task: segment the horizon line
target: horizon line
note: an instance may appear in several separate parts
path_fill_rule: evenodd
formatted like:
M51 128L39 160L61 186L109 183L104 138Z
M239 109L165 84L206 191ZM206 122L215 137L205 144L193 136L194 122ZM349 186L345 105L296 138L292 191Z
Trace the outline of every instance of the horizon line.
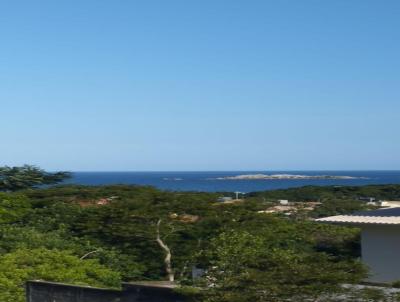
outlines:
M187 173L194 172L207 172L211 173L216 172L393 172L400 171L400 169L342 169L344 170L338 169L303 169L305 170L295 169L291 170L287 169L261 170L239 170L66 170L73 173L154 173L177 172L184 173L189 172Z

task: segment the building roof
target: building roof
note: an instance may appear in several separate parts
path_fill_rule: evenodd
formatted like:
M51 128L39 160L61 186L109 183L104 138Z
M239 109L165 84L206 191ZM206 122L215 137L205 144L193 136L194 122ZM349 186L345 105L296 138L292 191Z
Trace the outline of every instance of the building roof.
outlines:
M317 219L315 221L322 222L334 223L347 224L375 224L396 225L400 225L400 208L390 208L388 209L381 209L377 210L356 212L356 213L349 215L341 215L328 217Z

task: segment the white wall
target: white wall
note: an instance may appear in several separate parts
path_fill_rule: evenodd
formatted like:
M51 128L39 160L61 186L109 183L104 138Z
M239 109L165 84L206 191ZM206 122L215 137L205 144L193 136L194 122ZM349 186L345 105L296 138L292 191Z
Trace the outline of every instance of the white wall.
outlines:
M400 226L380 225L362 225L362 260L369 266L371 275L368 281L377 282L392 282L400 279Z

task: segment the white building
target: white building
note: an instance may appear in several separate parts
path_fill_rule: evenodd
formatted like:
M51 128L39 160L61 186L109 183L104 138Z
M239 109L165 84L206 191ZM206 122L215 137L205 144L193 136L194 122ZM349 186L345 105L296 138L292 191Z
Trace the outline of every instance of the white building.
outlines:
M400 201L379 201L379 205L382 207L389 207L391 208L396 207L400 207Z
M400 208L389 208L370 211L359 212L352 215L344 215L334 216L318 219L316 221L340 224L354 225L361 228L361 240L362 260L370 268L370 276L368 281L382 283L387 283L400 280Z

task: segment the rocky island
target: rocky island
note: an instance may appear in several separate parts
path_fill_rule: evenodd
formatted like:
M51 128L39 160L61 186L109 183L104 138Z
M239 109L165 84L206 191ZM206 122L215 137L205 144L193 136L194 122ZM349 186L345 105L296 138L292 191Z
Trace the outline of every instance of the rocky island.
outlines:
M345 179L343 180L350 179L366 179L362 177L345 176L329 175L305 175L283 174L270 174L272 175L264 174L245 174L243 175L231 176L221 177L215 178L218 180L277 180L299 179L302 180L307 179L305 180L312 179Z

